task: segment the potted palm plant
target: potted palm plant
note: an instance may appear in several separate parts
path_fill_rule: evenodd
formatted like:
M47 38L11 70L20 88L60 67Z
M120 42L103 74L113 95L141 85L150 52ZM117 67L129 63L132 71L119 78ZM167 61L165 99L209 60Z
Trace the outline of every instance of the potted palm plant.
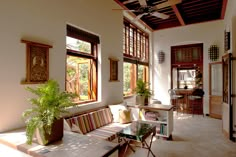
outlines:
M134 90L136 94L136 104L139 105L144 105L145 103L145 99L149 98L152 94L152 92L149 88L149 84L148 82L144 82L142 79L138 79L136 84L136 88Z
M62 139L63 135L63 124L62 113L67 112L66 107L73 105L72 100L75 94L64 92L60 92L59 85L57 81L53 80L49 80L44 84L40 85L36 88L27 87L26 89L35 95L36 97L28 99L31 103L32 107L23 112L22 116L26 123L26 130L27 144L31 144L35 134L38 143L42 145L46 145L52 142Z

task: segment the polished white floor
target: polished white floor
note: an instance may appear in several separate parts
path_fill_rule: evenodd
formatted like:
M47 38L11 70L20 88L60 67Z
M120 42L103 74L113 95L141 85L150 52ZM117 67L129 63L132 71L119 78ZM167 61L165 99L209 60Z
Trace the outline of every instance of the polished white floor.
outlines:
M14 149L2 144L0 144L0 157L30 157L30 156Z
M173 139L172 141L168 141L161 139L154 139L152 149L154 153L157 157L236 157L236 143L232 142L224 137L222 130L222 121L220 120L200 115L195 115L193 118L192 115L186 114L180 114L174 116L174 126ZM135 153L130 152L127 156L134 157L142 157L147 156L147 150L139 148L137 148ZM153 155L148 155L151 156Z

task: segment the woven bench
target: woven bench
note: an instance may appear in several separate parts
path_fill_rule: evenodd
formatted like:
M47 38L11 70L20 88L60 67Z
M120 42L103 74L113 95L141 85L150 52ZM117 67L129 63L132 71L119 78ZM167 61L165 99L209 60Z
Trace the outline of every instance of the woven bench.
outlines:
M111 141L115 139L116 139L117 135L116 134L129 124L127 124L113 123L113 118L111 112L109 108L103 108L105 109L101 109L87 113L81 115L75 116L69 118L65 118L64 125L68 125L70 131L75 132L86 135L98 138L101 138L105 140Z

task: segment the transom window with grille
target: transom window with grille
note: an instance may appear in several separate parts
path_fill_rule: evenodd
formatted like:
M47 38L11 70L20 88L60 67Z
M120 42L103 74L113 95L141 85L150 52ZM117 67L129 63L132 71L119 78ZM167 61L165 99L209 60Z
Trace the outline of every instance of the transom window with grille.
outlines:
M149 65L149 35L138 28L127 21L125 19L124 23L123 32L123 54L124 58L123 71L123 81L124 79L123 86L123 92L124 96L132 95L133 91L136 86L136 83L137 79L141 79L148 83L149 79L148 77L149 75L148 65Z
M97 46L99 43L99 37L90 33L86 32L74 27L67 25L67 29L66 46L67 50L66 67L66 90L69 92L76 93L77 97L75 100L78 104L86 102L96 101L97 99Z

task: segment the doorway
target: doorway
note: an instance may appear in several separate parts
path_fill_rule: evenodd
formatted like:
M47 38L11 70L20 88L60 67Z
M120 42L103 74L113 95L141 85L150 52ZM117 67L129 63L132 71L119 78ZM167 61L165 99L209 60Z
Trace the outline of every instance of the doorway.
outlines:
M222 117L222 103L223 99L222 95L223 91L223 85L222 74L223 76L222 69L222 62L216 62L214 63L209 63L209 100L210 112L210 116L213 118L221 119Z

